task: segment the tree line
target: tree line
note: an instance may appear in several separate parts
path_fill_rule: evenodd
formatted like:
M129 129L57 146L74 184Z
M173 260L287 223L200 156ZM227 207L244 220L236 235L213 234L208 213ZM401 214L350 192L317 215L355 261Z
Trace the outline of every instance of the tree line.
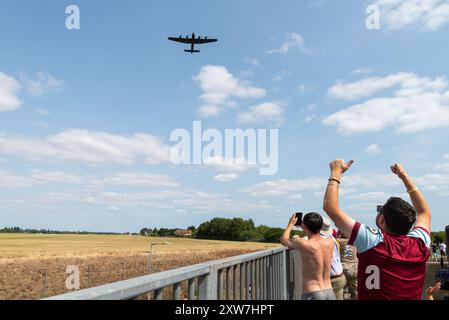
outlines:
M92 235L115 235L124 234L122 233L100 232L76 231L61 231L45 229L23 229L19 227L6 227L2 229L0 229L0 233L17 234L71 234Z
M197 228L190 226L187 230L192 230L192 238L201 239L237 241L247 241L273 243L279 242L284 230L285 229L272 227L264 225L255 226L254 221L251 219L245 220L241 218L235 218L231 219L227 218L215 218L203 223ZM177 229L167 229L163 228L159 229L155 228L145 228L140 231L141 236L159 237L174 236ZM437 232L431 232L432 243L440 243L445 241L445 231L439 231ZM292 235L297 235L301 237L305 236L304 232L300 231L292 231Z
M264 225L256 226L255 225L252 219L245 220L241 218L235 218L231 219L227 218L216 218L203 223L197 228L190 226L187 230L192 230L192 238L201 239L219 240L238 241L248 241L274 243L279 242L284 230L281 228L275 228ZM152 237L161 236L175 236L176 229L170 229L144 228L139 232L143 236L148 236ZM294 235L304 236L303 232L293 231Z

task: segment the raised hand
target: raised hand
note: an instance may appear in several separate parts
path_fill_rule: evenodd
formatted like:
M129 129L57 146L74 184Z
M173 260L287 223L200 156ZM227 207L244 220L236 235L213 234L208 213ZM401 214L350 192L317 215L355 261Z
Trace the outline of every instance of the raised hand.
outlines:
M294 213L290 219L289 224L289 225L293 226L296 225L296 224L298 220L297 216L296 218L296 213Z
M441 284L439 281L435 286L431 287L429 287L426 291L427 294L433 294L437 292L441 289Z
M397 163L391 166L391 168L392 172L397 175L400 179L404 179L407 175L407 173L402 165Z
M343 174L353 165L354 161L352 160L345 162L344 160L340 159L336 160L335 160L330 163L330 168L332 173L340 175Z

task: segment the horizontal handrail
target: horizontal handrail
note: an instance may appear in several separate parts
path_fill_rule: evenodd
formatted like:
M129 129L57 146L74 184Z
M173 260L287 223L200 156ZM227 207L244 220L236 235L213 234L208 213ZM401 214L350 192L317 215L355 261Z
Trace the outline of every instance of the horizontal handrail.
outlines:
M222 259L184 267L162 272L148 275L113 283L56 296L50 297L43 300L122 300L131 299L155 290L161 289L171 285L177 284L188 280L207 275L211 272L211 269L218 270L230 267L264 257L282 253L287 250L286 246L274 249L266 250Z

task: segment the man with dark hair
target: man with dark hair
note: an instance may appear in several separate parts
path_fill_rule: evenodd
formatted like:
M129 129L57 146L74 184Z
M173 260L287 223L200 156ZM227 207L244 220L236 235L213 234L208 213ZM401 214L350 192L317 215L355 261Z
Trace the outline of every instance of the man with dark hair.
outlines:
M323 223L322 217L317 213L312 212L304 216L301 225L309 240L298 238L290 239L290 232L297 222L296 213L292 216L286 229L281 239L281 243L288 247L299 251L302 259L302 273L303 291L302 300L335 300L335 296L332 288L330 276L331 272L331 262L334 245L331 239L321 237L320 233Z
M339 208L338 199L339 188L342 176L352 165L353 161L334 160L330 165L331 174L324 199L324 209L342 232L351 236L348 243L354 245L358 250L358 300L420 300L423 292L426 268L426 263L430 255L429 249L431 241L430 237L431 215L428 205L423 195L410 178L402 165L396 164L391 167L392 172L402 180L411 198L413 206L399 198L391 198L382 206L378 207L378 213L376 219L377 228L366 226L354 220Z

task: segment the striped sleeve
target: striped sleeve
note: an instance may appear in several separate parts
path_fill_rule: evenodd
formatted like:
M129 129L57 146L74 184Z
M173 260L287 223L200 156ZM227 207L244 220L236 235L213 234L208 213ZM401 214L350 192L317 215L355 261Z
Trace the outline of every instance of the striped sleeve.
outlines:
M356 222L353 229L350 239L349 238L348 244L353 245L357 248L360 253L367 251L375 247L384 240L383 236L379 229L373 228L362 224L358 222Z
M409 237L418 238L422 240L428 248L429 247L431 246L431 239L429 231L422 227L415 227L410 231L408 235Z

